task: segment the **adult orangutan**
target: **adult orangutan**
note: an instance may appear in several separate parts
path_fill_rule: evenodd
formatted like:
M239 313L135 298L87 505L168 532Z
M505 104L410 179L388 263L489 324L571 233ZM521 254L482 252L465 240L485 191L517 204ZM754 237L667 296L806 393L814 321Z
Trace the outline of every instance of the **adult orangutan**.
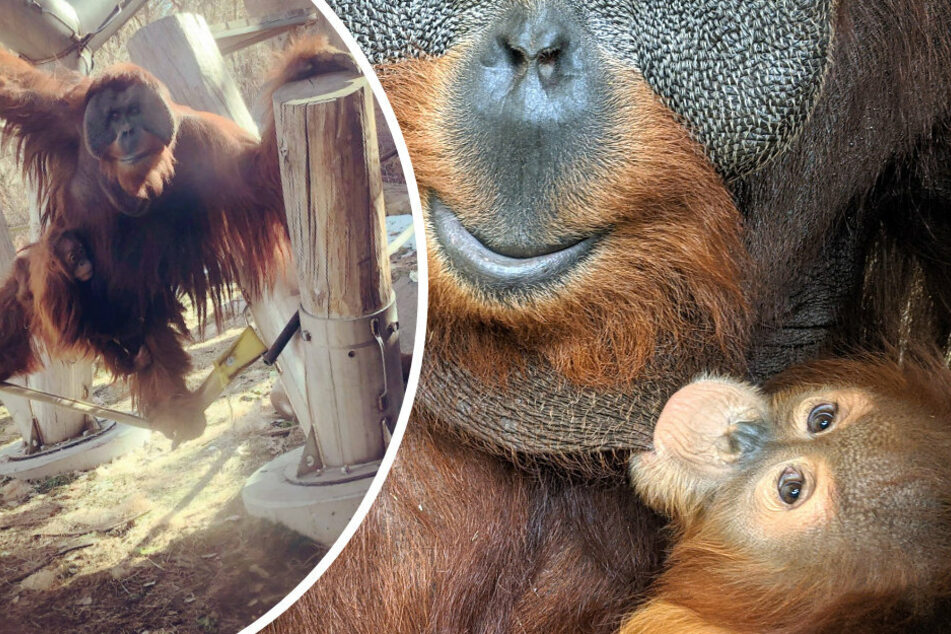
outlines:
M788 369L766 385L765 392L733 379L707 378L682 387L667 403L655 427L653 450L632 458L632 478L647 503L674 518L676 535L672 553L650 599L622 629L622 634L728 632L847 632L921 631L920 619L929 615L938 599L951 595L951 399L951 373L939 355L906 356L901 362L878 357L818 361Z
M33 305L29 323L6 316L0 335L0 350L19 350L18 354L0 354L0 380L33 369L37 360L23 340L25 330L38 337L54 356L99 356L115 376L129 376L133 399L158 428L181 441L203 432L204 415L183 381L191 363L182 345L188 334L183 315L184 298L196 308L200 323L205 321L209 303L216 320L232 285L240 282L253 297L268 282L285 247L286 233L273 121L267 123L260 143L230 120L173 103L163 85L143 69L127 64L110 68L96 78L43 73L7 52L0 52L0 110L5 136L15 138L25 172L36 178L44 205L43 219L53 232L70 231L86 249L96 274L81 284L61 285L56 258L29 264ZM298 45L287 55L271 86L312 74L354 67L349 57L315 38ZM16 312L6 295L0 313Z
M944 342L951 331L947 208L951 201L951 6L942 1L702 0L693 2L431 1L338 0L334 6L381 69L408 143L427 215L431 278L427 349L414 417L388 481L360 530L316 586L277 624L280 631L311 628L333 631L609 632L642 599L664 547L657 520L646 508L631 503L623 484L628 453L649 448L654 422L668 396L703 370L761 379L817 354L834 340L857 344L916 332L927 341Z

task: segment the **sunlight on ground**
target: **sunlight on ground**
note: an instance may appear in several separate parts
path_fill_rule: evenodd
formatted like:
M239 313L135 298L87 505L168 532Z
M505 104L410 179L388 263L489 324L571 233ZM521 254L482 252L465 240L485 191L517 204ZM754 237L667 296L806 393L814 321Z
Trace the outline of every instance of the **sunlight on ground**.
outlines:
M222 557L221 549L206 545L200 536L218 530L240 534L249 519L242 511L223 516L222 510L235 503L251 472L304 439L298 427L280 419L267 398L277 373L259 362L248 368L206 412L208 426L202 437L171 450L171 441L155 431L146 445L89 472L66 475L31 484L10 480L2 481L0 521L0 578L19 582L5 588L8 600L17 604L23 592L67 590L73 582L104 572L131 593L137 587L153 588L157 580L144 578L149 570L168 580L168 550L174 545L178 551L193 538L206 551L189 553L197 562ZM241 316L227 320L224 330L188 347L195 368L188 378L190 388L197 387L208 373L214 360L246 326ZM94 382L93 399L123 410L131 409L126 386L112 384L109 374L99 371ZM200 574L193 582L173 576L174 590L185 592L183 601L203 591ZM5 410L0 410L4 441L19 438Z
M171 450L171 441L155 431L146 445L92 471L70 473L30 483L0 478L0 601L6 607L0 630L8 623L16 624L17 633L61 631L97 634L105 629L127 632L234 632L277 603L319 560L326 549L275 523L248 516L239 494L253 471L305 441L299 425L283 419L270 405L269 393L278 373L259 362L249 366L206 411L208 427L201 437ZM187 378L192 390L205 379L214 361L244 329L243 301L236 299L220 333L210 324L205 338L187 347L195 368ZM90 399L107 406L130 411L128 388L100 370L96 374ZM410 298L415 309L415 254L404 253L391 259L395 283L403 300ZM0 444L21 440L5 409L0 409ZM400 343L411 348L415 311L401 309L401 320L408 328ZM193 315L188 326L195 328Z

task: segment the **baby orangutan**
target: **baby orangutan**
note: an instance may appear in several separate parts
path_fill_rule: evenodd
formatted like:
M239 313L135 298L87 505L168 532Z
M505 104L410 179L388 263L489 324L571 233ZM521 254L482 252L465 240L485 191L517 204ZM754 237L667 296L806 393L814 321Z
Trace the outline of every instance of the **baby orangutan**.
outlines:
M928 618L936 600L951 592L951 374L936 354L932 359L896 363L878 358L814 362L785 371L762 390L731 379L705 378L687 385L669 399L655 427L653 451L632 457L631 470L636 489L649 505L671 516L676 531L667 568L656 583L653 596L622 626L621 634L727 632L865 632L904 631L911 621Z
M8 308L0 314L0 337L11 342L0 349L0 367L7 364L22 365L28 372L38 369L31 331L31 324L34 318L34 290L31 278L39 276L45 279L54 280L63 288L74 288L76 282L87 282L93 277L93 266L85 246L78 236L70 231L52 231L46 240L29 246L24 253L15 259L8 279L0 287L0 303Z
M42 276L45 285L56 284L60 295L68 301L79 303L89 300L88 285L84 287L76 284L90 282L94 274L94 267L87 248L77 232L54 229L36 247L28 265L34 272L43 267L47 267ZM131 342L97 333L86 333L90 340L97 343L104 359L127 374L143 370L152 363L151 353L140 337L134 337ZM21 301L32 301L33 293L31 288L27 296L21 296ZM44 255L44 249L49 252L49 256Z
M59 264L64 275L68 278L82 282L87 282L92 278L94 269L86 248L77 235L69 231L59 233L56 240L50 245L55 261Z

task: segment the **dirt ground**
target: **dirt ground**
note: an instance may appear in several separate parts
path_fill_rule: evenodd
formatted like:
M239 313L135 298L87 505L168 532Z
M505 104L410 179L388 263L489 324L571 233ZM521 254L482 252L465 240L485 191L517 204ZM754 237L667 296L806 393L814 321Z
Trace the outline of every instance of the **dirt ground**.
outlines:
M7 479L0 482L0 632L158 633L239 631L274 605L302 579L324 554L325 548L278 525L246 515L240 496L241 488L255 470L278 455L305 442L299 426L280 417L267 398L277 374L259 362L251 366L207 412L208 428L202 437L172 450L170 441L155 431L147 445L90 472L68 474L30 483ZM204 377L210 364L246 326L241 315L226 322L224 331L189 347L196 369L188 379L194 388ZM99 372L92 400L128 410L128 394ZM415 278L416 253L405 251L392 259L393 276L398 289ZM6 410L0 409L0 446L20 439Z

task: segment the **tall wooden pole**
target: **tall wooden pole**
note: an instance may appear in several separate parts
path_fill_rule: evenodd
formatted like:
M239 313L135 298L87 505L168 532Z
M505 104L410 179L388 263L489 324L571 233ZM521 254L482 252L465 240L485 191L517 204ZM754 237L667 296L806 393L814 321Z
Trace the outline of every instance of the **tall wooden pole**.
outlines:
M403 397L395 304L386 249L385 217L372 93L365 78L358 74L334 73L283 86L273 97L280 149L282 181L291 240L297 262L301 293L301 325L304 344L308 402L317 442L306 447L297 475L334 467L347 467L380 459L384 451L384 427L394 423Z

